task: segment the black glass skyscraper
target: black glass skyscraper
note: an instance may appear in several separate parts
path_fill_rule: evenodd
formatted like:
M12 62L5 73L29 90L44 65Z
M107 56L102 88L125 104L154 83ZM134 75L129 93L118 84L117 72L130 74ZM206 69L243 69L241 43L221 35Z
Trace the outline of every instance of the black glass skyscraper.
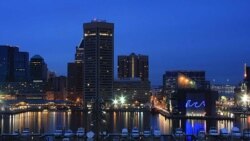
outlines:
M84 61L85 61L84 66L84 98L85 102L87 102L96 99L97 95L105 101L111 101L112 97L113 84L114 72L113 74L114 54L114 23L108 23L104 21L95 20L91 22L84 24Z
M29 56L28 52L19 52L19 48L14 46L10 46L2 45L0 47L0 82L14 82L27 81L28 79L29 74L28 70L29 66Z

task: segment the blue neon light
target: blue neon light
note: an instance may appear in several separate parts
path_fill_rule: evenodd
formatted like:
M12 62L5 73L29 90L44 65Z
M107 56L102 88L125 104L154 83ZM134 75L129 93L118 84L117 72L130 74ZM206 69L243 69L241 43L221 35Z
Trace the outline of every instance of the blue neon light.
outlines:
M196 101L192 103L191 104L192 101L191 100L187 100L186 104L186 108L190 108L195 107L196 108L205 107L205 101L203 101L199 104L200 103Z

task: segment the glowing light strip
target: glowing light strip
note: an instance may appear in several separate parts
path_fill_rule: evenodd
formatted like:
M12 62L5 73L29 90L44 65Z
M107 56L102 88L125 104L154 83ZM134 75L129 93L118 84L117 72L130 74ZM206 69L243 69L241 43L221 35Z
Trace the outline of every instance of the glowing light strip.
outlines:
M247 75L247 71L246 73L247 67L246 63L245 65L244 63L244 76L246 79Z
M203 101L199 104L197 101L192 103L191 105L191 100L187 100L186 104L186 108L191 108L192 107L199 108L203 106L204 108L205 106L205 101Z

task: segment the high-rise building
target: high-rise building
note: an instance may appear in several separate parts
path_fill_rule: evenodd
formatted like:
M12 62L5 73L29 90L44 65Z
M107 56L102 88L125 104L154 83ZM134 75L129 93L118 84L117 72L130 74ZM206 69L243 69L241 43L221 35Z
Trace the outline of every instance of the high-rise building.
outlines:
M68 74L67 85L68 97L69 99L74 101L78 98L82 99L83 97L83 73L84 75L83 68L83 63L79 63L73 62L75 63L68 63Z
M76 47L75 60L76 63L83 63L84 61L84 40L81 40L81 44L80 42L79 46Z
M250 67L245 64L244 67L244 79L245 81L249 81L250 83Z
M118 57L118 77L119 79L132 78L142 78L140 79L144 81L146 80L147 82L149 75L149 69L148 56L144 55L137 55L133 53L128 56L123 55L119 56Z
M68 71L67 77L68 75L67 84L67 88L68 96L67 96L70 100L75 101L76 101L78 98L81 102L83 98L83 85L84 69L83 71L84 65L84 42L82 39L81 42L76 48L75 59L75 61L73 62L68 63Z
M30 77L31 81L36 82L46 82L47 80L48 72L47 65L44 60L40 55L34 55L30 60Z
M28 70L29 66L29 56L28 52L20 52L18 47L1 45L0 48L0 82L14 82L27 81L28 79L29 74Z
M114 23L109 23L104 21L95 20L89 23L86 23L83 25L84 29L84 76L85 74L84 81L84 98L85 102L91 101L96 99L97 97L102 99L106 102L111 101L113 94L113 83L114 75L113 71L114 57Z

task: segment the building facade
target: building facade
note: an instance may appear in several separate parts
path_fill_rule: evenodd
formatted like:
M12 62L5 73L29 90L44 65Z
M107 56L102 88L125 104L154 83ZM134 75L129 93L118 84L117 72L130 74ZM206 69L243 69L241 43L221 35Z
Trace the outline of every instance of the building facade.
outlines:
M102 99L107 102L111 102L113 95L113 83L114 75L113 71L114 61L114 23L108 23L104 21L95 20L89 23L86 23L83 25L84 29L84 76L85 74L84 81L84 101L89 102L96 99L97 97Z
M223 97L227 98L228 99L233 99L235 96L235 92L236 86L232 85L224 84L225 85L221 84L214 84L212 85L211 86L211 90L219 92L218 93L220 98Z
M67 87L68 95L67 97L71 100L75 101L78 98L83 99L83 73L84 75L83 67L83 63L79 63L73 62L75 63L68 63L68 72Z
M244 80L243 80L247 88L246 87L248 94L250 91L250 67L245 64L244 67Z
M139 78L143 81L147 81L149 77L149 67L148 56L144 55L137 55L134 53L133 53L128 56L124 55L122 55L118 56L118 78L120 79L133 78Z
M83 89L84 83L83 85L84 79L84 42L82 39L78 47L76 47L75 60L74 62L68 63L67 72L68 79L67 80L67 88L68 96L67 96L70 100L74 101L78 100L82 102L83 100Z
M203 71L180 71L176 70L178 71L166 71L164 75L163 76L163 89L165 94L169 95L172 93L176 92L177 89L182 88L188 88L205 89L210 89L210 84L209 82L205 80L205 72Z
M34 55L30 60L30 77L31 81L36 82L47 82L48 72L47 65L44 60L40 55Z
M127 104L140 103L145 103L149 102L150 94L150 82L148 81L141 81L141 79L121 79L114 81L114 95L117 97L124 96Z
M205 71L166 71L166 72L163 76L163 91L164 93L167 97L167 104L168 110L176 114L184 114L190 116L195 115L193 116L197 116L214 115L216 111L212 111L208 109L214 108L215 109L216 99L218 99L218 94L215 92L210 90L210 82L206 80L205 75Z
M47 100L66 100L66 96L67 92L66 94L67 86L66 88L67 83L65 82L67 82L67 78L64 76L53 76L55 77L51 77L48 79L46 95L47 96Z
M13 46L9 46L1 45L0 48L0 82L20 82L27 81L29 77L29 56L28 52L20 52L18 47Z

